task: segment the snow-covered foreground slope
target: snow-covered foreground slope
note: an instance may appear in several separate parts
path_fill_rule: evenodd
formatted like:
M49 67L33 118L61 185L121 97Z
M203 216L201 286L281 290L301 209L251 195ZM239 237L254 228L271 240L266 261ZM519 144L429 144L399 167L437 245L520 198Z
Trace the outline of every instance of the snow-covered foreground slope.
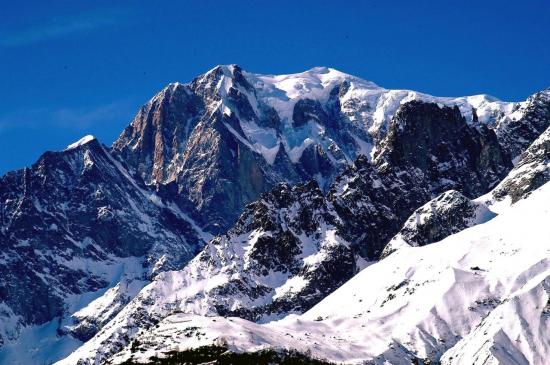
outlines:
M266 348L296 349L311 356L336 362L357 363L368 361L373 363L410 364L413 357L452 364L545 364L550 355L550 323L549 310L550 272L550 184L546 183L524 200L519 201L490 221L465 230L428 246L403 248L381 261L368 267L305 314L262 325L235 318L205 317L175 313L159 322L150 330L140 332L133 344L112 359L116 364L131 358L145 363L153 356L162 357L170 353L210 345L226 346L234 352L251 352ZM75 364L77 359L87 359L102 339L97 337L59 364Z

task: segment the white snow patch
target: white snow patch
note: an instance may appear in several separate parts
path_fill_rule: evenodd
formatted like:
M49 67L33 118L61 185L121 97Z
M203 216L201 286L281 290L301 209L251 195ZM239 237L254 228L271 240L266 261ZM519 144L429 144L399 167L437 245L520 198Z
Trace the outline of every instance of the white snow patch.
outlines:
M73 149L86 144L91 141L95 139L96 138L92 135L86 135L79 140L69 145L65 148L65 151Z

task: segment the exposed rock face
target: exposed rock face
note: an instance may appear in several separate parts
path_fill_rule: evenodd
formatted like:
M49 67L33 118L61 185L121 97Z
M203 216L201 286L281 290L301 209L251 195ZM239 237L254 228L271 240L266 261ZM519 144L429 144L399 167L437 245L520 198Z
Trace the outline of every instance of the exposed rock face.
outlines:
M399 232L388 244L384 249L381 257L385 257L403 246L421 246L441 240L450 235L477 224L483 223L497 215L492 209L494 205L508 198L511 205L527 197L533 191L550 181L550 127L536 139L527 150L520 155L520 159L514 168L490 193L475 200L470 200L459 192L452 190L446 192L416 210L408 219Z
M359 255L368 260L377 260L383 247L399 229L402 223L414 208L429 200L431 196L428 187L415 183L423 178L422 172L416 170L406 171L395 169L380 170L364 157L360 156L353 166L349 167L342 175L336 178L328 193L328 198L332 203L342 223L339 227L339 234L351 244L353 248Z
M482 125L469 127L457 107L445 107L441 108L437 105L414 101L405 104L397 113L391 126L387 137L382 143L374 158L377 165L409 170L417 169L423 172L426 183L430 185L431 192L453 189L459 190L469 197L476 197L489 190L497 184L513 166L500 145L493 131Z
M9 173L0 179L0 215L1 229L0 302L10 309L5 313L11 319L12 328L4 328L4 336L16 337L22 325L40 324L69 313L81 294L98 291L114 283L125 270L138 278L146 279L164 270L178 267L189 260L203 243L195 230L178 209L164 203L153 192L149 192L139 180L134 180L95 138L86 143L77 145L62 152L47 152L31 167Z
M341 231L342 236L352 244L363 257L373 260L379 257L383 248L415 209L446 190L454 188L471 197L476 197L485 193L502 179L512 166L497 141L493 132L482 126L478 129L469 126L456 108L445 107L413 101L402 106L390 124L389 132L375 154L373 164L360 157L354 166L337 178L328 195L345 224Z
M493 197L498 200L501 200L508 196L511 198L512 203L524 198L530 194L530 192L541 186L550 180L550 126L544 133L542 133L537 139L520 157L520 159L516 166L507 177L499 185L492 193Z
M120 151L121 157L131 168L132 172L140 174L147 182L154 181L163 182L173 180L177 173L175 169L183 156L178 155L184 150L190 134L196 123L199 113L202 109L203 105L198 97L189 91L188 87L178 83L170 85L164 89L149 102L142 107L131 124L122 132L121 136L114 145L115 150ZM124 142L129 143L128 149L120 148Z
M522 152L550 126L550 88L536 93L528 98L525 102L518 104L515 111L504 115L498 119L495 128L499 141L513 159L518 158Z
M230 117L223 114L220 107L221 95L215 89L224 78L224 68L217 68L188 85L172 84L158 94L142 108L134 120L114 143L113 148L119 159L124 161L148 183L161 184L176 183L175 193L181 198L192 203L198 211L204 212L203 217L209 217L202 222L210 231L219 231L218 224L222 221L224 229L227 225L226 217L235 215L244 204L243 199L247 202L254 198L265 189L263 185L266 181L260 166L247 148L239 145L239 140L229 132L224 123L233 124ZM239 189L234 186L240 182L246 185Z

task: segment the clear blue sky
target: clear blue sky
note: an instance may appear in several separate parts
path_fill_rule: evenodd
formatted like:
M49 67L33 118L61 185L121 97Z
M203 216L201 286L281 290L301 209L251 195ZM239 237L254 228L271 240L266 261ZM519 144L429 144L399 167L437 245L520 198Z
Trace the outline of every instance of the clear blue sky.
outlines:
M343 1L211 1L6 1L0 2L0 173L31 164L44 150L57 150L86 134L93 134L108 146L130 121L138 108L167 83L174 81L186 82L217 64L237 63L248 71L260 73L287 73L303 71L314 66L329 66L373 81L386 88L407 88L443 96L487 93L505 100L521 100L536 91L550 86L550 0L498 1Z

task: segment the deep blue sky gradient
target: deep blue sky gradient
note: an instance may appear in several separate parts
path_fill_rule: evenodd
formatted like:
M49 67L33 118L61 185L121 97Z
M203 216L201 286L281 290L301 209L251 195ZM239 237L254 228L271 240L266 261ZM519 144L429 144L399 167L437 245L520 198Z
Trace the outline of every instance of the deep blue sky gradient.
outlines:
M407 88L442 96L488 93L504 100L518 101L550 85L550 0L498 1L297 1L74 1L2 1L0 10L0 173L32 164L44 150L58 150L86 134L93 134L109 146L135 114L139 107L167 83L175 81L186 82L217 64L237 63L250 72L278 74L298 72L317 66L327 66L368 79L388 88Z

